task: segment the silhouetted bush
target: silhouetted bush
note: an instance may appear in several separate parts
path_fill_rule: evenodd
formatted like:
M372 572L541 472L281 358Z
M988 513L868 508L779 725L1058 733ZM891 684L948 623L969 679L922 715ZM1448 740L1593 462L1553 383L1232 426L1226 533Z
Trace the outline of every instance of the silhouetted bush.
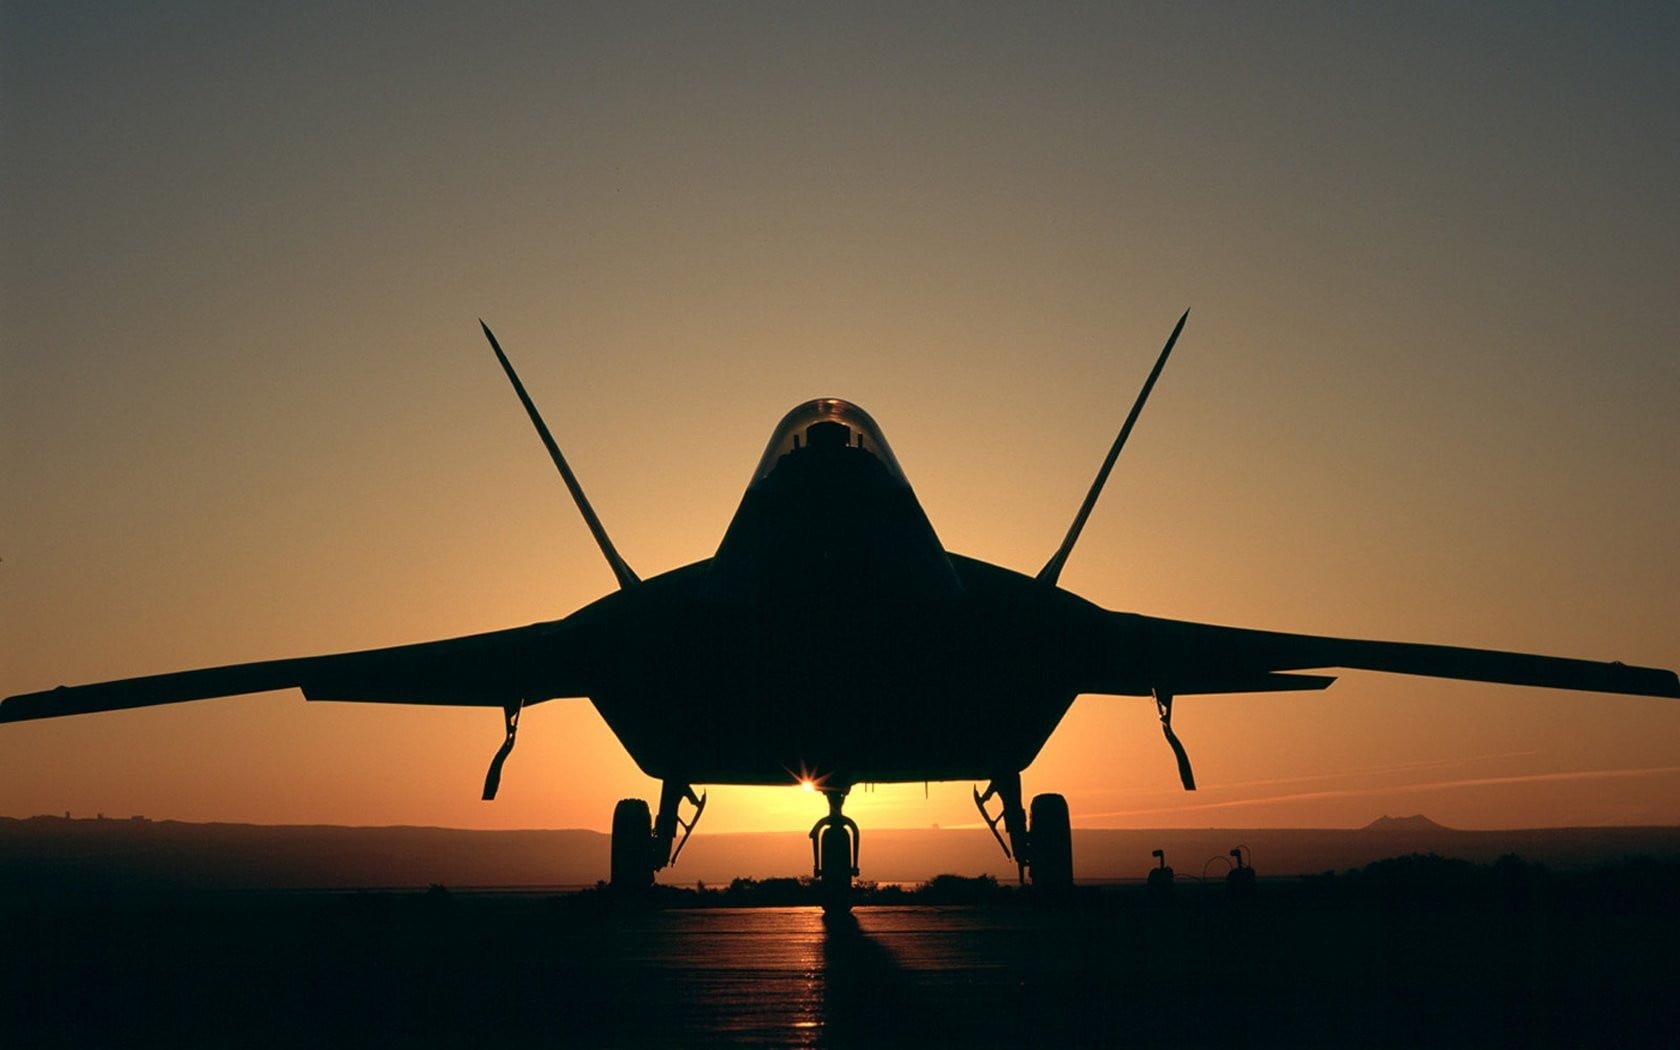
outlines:
M952 874L940 874L920 886L913 895L916 903L943 905L983 903L994 899L999 891L996 879L988 874L970 878Z

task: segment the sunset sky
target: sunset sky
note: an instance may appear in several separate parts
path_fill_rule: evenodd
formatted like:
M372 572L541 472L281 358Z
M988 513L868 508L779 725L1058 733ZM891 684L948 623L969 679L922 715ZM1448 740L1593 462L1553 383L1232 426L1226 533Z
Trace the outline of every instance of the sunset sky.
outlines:
M819 395L854 399L878 420L947 549L1033 573L1056 547L1173 321L1193 308L1179 345L1060 582L1109 609L1280 630L1480 646L1680 668L1680 11L1673 5L1000 5L266 4L3 3L0 15L0 695L155 672L429 640L558 618L616 586L477 329L494 326L625 559L644 577L712 555L772 426L794 404ZM1082 698L1024 778L1027 792L1065 792L1076 826L1350 826L1413 812L1459 828L1680 823L1680 702L1349 673L1322 695L1183 699L1174 715L1202 788L1184 794L1147 699ZM307 703L293 693L0 726L0 816L71 812L195 820L607 829L615 799L658 795L585 701L529 709L495 803L477 797L501 731L499 711ZM846 811L867 829L976 823L968 782L855 791ZM715 788L700 832L804 829L824 807L795 790Z

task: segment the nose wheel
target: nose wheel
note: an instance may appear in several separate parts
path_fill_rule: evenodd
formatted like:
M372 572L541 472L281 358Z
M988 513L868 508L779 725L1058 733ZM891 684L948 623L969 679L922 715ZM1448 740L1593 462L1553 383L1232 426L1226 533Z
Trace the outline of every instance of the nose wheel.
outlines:
M813 848L813 876L817 881L822 904L825 914L842 914L850 911L851 904L851 881L858 873L857 858L861 835L856 822L844 816L842 810L845 794L844 790L824 790L829 806L829 814L816 822L810 832Z

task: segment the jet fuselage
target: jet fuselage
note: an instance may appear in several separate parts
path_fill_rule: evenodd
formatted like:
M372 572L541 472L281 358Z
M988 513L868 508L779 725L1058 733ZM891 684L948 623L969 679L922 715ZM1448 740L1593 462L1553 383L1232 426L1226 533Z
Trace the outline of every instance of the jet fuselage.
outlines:
M588 635L602 688L589 693L600 714L649 776L682 782L775 785L812 777L829 786L942 779L983 779L1028 765L1076 696L1071 681L1057 681L1089 603L1019 574L946 553L873 420L847 402L825 399L801 405L779 425L714 558L655 577L579 611L569 624Z

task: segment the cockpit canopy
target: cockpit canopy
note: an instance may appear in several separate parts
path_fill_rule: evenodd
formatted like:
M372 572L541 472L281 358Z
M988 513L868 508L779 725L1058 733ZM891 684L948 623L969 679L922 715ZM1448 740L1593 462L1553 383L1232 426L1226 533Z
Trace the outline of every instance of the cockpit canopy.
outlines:
M791 410L778 424L753 475L753 485L766 478L788 454L805 449L836 447L857 449L877 460L895 482L909 487L905 477L878 426L868 413L853 403L834 398L821 398L804 403Z

